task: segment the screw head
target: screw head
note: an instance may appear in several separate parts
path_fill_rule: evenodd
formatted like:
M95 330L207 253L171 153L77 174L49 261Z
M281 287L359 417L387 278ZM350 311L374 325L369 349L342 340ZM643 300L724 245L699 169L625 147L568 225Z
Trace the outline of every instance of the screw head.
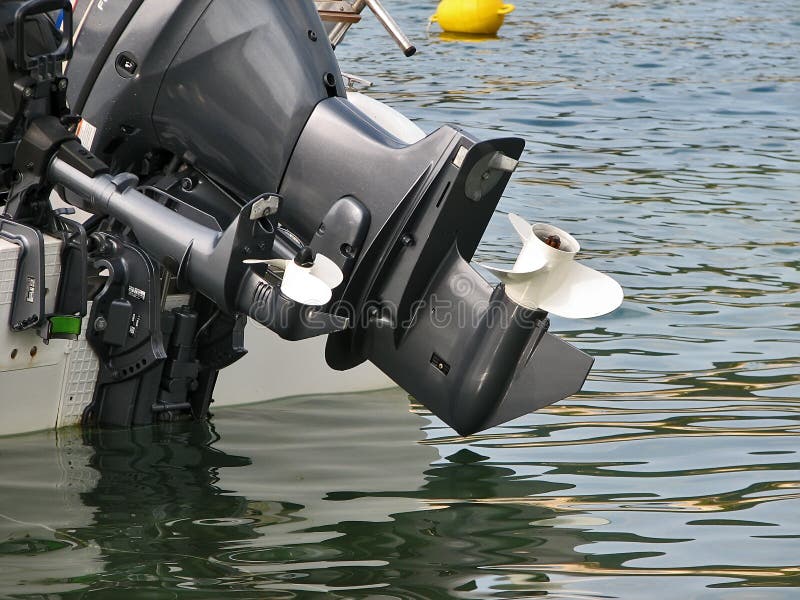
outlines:
M101 332L106 330L108 324L106 319L102 316L98 316L95 320L93 324L95 331Z

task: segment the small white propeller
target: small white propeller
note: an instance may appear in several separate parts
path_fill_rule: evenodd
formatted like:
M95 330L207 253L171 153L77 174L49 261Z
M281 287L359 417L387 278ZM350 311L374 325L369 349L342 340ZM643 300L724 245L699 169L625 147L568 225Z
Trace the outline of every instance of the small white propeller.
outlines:
M341 269L330 259L319 253L314 256L310 248L305 247L298 252L296 259L247 259L242 262L246 264L265 264L273 268L284 271L280 287L282 293L287 297L299 303L311 306L324 306L331 300L332 290L341 284L344 278Z
M516 214L510 214L509 219L523 241L523 249L511 270L484 266L506 286L506 293L515 303L530 309L538 309L567 318L588 318L603 315L616 309L623 301L623 291L620 285L611 277L573 261L580 247L576 239L565 231L547 224L530 224Z

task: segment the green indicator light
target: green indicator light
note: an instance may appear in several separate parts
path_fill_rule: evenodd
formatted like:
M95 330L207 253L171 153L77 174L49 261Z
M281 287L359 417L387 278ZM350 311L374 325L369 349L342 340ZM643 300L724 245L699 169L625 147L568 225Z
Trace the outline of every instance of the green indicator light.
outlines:
M49 318L51 327L50 328L51 334L58 335L80 335L82 320L80 317L68 316L52 316Z

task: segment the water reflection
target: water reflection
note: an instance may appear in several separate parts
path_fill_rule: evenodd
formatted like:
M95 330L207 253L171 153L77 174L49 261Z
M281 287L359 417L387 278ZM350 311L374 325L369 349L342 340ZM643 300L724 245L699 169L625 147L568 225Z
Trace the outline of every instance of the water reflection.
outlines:
M85 592L107 588L110 582L129 585L132 591L169 586L168 579L176 586L188 571L194 579L222 579L236 575L235 569L208 559L208 551L216 544L230 539L245 540L259 537L254 527L259 523L288 519L298 508L278 503L250 506L246 497L228 493L219 485L221 470L249 465L251 459L218 451L211 445L219 439L212 425L200 423L166 425L161 427L87 432L83 443L91 449L88 464L98 475L94 487L79 494L82 503L92 511L92 523L69 532L75 539L98 546L104 564L101 578L90 582ZM198 524L204 525L202 537L192 534Z
M167 424L150 428L61 433L53 454L52 437L46 434L0 440L4 468L21 476L2 481L0 562L3 566L0 593L31 597L42 592L66 597L90 597L112 589L134 599L195 591L252 598L253 590L270 590L270 597L291 597L313 590L348 599L380 588L382 598L448 598L486 587L484 569L529 562L571 562L580 557L572 549L582 542L579 529L529 526L555 516L555 510L529 501L503 501L562 490L565 486L516 477L514 470L486 463L486 457L463 448L429 468L437 453L424 446L392 443L383 420L383 437L359 438L359 447L371 452L362 454L325 443L329 458L313 467L338 474L304 490L284 488L285 473L308 469L308 461L321 461L314 443L325 435L326 425L308 428L309 452L290 454L257 449L249 457L222 451L213 424ZM402 466L382 465L396 471L384 480L400 486L370 490L361 475L348 476L347 460L369 469L370 455L389 451L404 458ZM225 484L259 462L258 492L245 496ZM52 509L26 504L35 489L43 492ZM236 438L247 426L236 421L226 433ZM397 412L395 405L377 410L383 418ZM404 426L419 419L406 414L397 419ZM419 430L402 428L402 437ZM261 432L267 437L281 426ZM18 588L9 577L19 576Z
M220 470L252 464L249 458L220 452L211 445L219 438L210 424L166 424L160 427L86 432L60 431L57 440L46 434L5 439L0 447L6 474L0 506L2 533L7 542L0 547L0 563L20 578L16 590L8 577L0 578L2 593L62 593L71 598L70 590L80 598L97 590L128 589L131 593L179 584L184 572L192 572L191 578L212 578L217 580L234 575L236 570L208 559L208 548L226 539L247 539L258 537L253 524L266 520L281 518L292 509L278 505L269 507L266 515L242 496L226 493L219 485ZM192 522L219 525L206 528L202 537L191 536ZM45 510L39 502L50 504ZM156 583L165 576L169 581Z
M438 39L447 42L485 43L491 41L496 41L500 39L497 35L475 34L442 31L437 34Z
M82 598L116 592L135 599L183 596L301 598L320 593L333 598L449 598L528 597L546 592L574 598L634 586L636 581L670 578L670 587L687 593L700 587L789 587L796 584L800 567L792 551L800 533L792 524L793 507L800 500L796 451L787 442L793 423L770 422L752 405L630 399L604 407L602 397L580 399L471 439L449 438L437 422L408 413L401 392L325 398L304 398L221 412L212 424L172 424L126 431L44 433L0 440L0 453L5 475L0 482L0 596ZM683 436L681 452L664 444ZM420 426L430 438L419 445Z
M419 491L389 491L369 496L399 495L418 498L425 503L426 509L393 515L394 521L376 526L351 520L325 530L345 532L345 536L329 540L325 545L350 560L376 558L386 562L381 569L341 571L310 573L314 581L321 580L329 586L383 587L381 596L395 598L448 598L486 594L490 588L501 584L509 578L496 568L504 569L533 562L571 563L582 558L573 548L583 542L579 528L538 527L536 523L556 516L556 510L535 501L536 495L569 487L518 477L513 469L487 463L487 457L463 448L426 471L426 483ZM350 492L329 494L328 500L348 501L364 494Z

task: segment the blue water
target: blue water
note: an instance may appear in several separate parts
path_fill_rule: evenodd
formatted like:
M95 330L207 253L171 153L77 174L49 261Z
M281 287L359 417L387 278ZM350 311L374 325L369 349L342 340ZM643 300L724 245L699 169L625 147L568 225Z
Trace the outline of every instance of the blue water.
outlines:
M0 439L0 598L533 598L800 598L800 143L800 5L796 0L519 2L497 39L458 42L424 30L435 3L385 0L421 51L406 60L369 17L337 51L344 70L374 81L371 93L406 113L426 130L453 121L480 137L518 135L527 141L526 151L475 260L511 263L520 245L504 214L510 212L568 229L581 241L584 262L617 277L627 292L622 309L600 319L571 321L553 318L553 330L597 358L582 394L472 438L460 439L399 391L299 399L218 411L211 425L186 425L89 435L69 431Z

